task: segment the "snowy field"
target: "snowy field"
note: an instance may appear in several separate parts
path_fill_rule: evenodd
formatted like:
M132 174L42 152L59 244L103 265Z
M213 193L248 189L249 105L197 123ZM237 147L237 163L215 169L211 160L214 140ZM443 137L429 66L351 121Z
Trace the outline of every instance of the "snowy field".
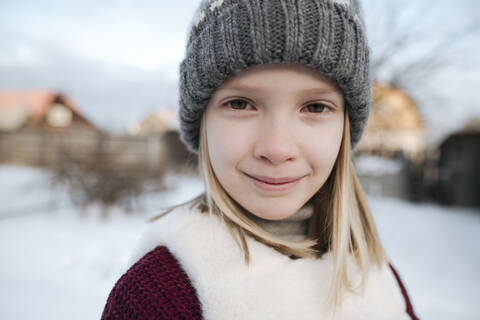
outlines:
M0 166L0 319L73 319L99 319L109 292L118 278L127 269L130 254L146 225L146 220L165 207L188 199L200 193L204 187L198 179L170 176L168 181L177 187L165 193L145 199L143 212L138 215L127 215L119 209L113 209L110 220L100 219L99 208L92 206L82 218L71 206L65 194L58 190L52 191L46 175L39 170L13 166ZM440 320L444 319L467 320L480 319L480 278L477 273L480 268L480 211L441 207L434 205L419 205L391 199L370 198L369 200L376 219L380 234L392 263L398 270L407 287L417 313L423 319Z

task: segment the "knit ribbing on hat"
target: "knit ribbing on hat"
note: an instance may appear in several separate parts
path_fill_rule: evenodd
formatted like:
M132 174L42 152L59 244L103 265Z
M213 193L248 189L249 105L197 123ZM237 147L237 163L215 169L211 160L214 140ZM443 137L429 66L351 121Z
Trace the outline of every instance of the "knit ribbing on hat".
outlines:
M343 91L350 122L352 147L356 145L362 134L369 114L371 99L371 76L369 58L370 53L358 3L344 0L217 0L202 2L192 23L189 37L187 42L186 55L180 66L180 106L179 113L181 138L191 152L198 152L200 123L202 114L215 90L228 78L252 66L271 63L299 63L313 68L333 80Z

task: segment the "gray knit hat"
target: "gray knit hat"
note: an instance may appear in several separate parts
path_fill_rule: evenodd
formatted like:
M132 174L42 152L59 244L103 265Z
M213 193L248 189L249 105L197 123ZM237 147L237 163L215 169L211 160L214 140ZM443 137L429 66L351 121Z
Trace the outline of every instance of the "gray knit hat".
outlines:
M357 0L203 0L194 17L186 47L186 55L180 66L180 106L179 111L181 140L185 143L190 151L198 154L200 125L202 114L215 90L228 78L250 67L261 64L286 62L303 64L314 68L335 82L343 91L351 125L351 142L354 147L361 137L369 114L371 99L371 73L369 59L370 55L362 13Z

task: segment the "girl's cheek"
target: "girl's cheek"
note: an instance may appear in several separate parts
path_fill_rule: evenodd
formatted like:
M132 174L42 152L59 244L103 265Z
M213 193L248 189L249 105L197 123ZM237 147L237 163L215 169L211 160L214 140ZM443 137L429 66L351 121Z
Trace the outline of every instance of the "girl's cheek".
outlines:
M253 139L251 126L246 125L246 123L241 121L233 121L230 119L225 119L221 117L216 117L207 122L207 137L211 159L219 164L233 162L235 158L239 157L247 151ZM217 161L215 161L214 156Z
M305 155L309 159L315 159L311 161L317 165L325 165L330 166L330 164L336 160L341 144L343 133L343 120L338 120L329 123L314 127L310 127L309 130L304 130L303 135L300 139L303 143L302 149Z

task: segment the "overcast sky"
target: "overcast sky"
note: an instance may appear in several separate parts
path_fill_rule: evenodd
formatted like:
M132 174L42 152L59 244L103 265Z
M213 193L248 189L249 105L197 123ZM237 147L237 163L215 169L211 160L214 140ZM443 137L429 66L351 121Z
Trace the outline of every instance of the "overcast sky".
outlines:
M183 57L188 26L200 0L151 1L139 0L78 1L54 0L43 1L33 0L1 0L0 8L0 89L25 88L48 88L61 91L71 96L88 117L101 126L121 131L153 110L165 107L177 108L177 88L178 66ZM431 125L452 126L450 119L454 115L456 125L473 114L480 114L480 101L476 91L480 84L480 64L477 57L480 42L473 39L458 47L460 65L452 65L451 72L439 76L435 85L446 95L459 94L456 108L444 108L440 115L434 113L438 100L443 101L442 95L422 100L422 106ZM480 2L475 0L416 0L409 11L403 10L406 15L402 28L420 27L434 35L445 34L466 22L480 19ZM376 24L383 14L376 6L384 0L364 0L363 5L371 39L373 47L381 45L374 37ZM397 5L401 6L410 1L394 1ZM451 94L443 87L445 83L450 85ZM417 15L413 21L411 15ZM462 64L468 67L461 69Z

